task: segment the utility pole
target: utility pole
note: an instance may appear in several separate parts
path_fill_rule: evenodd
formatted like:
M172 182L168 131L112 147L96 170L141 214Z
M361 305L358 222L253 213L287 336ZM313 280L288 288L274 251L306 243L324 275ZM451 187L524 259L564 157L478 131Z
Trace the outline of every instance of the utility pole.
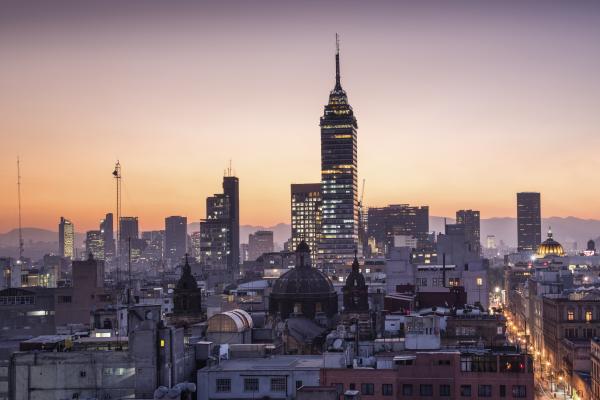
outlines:
M18 222L19 244L19 261L23 262L24 247L24 243L22 235L22 228L21 205L21 185L20 164L20 160L17 155L17 174L18 204Z
M114 170L112 174L116 182L116 205L117 227L117 239L115 249L116 257L117 261L116 270L116 283L118 287L120 283L120 258L121 242L120 244L121 236L121 172L121 166L119 161L117 160Z

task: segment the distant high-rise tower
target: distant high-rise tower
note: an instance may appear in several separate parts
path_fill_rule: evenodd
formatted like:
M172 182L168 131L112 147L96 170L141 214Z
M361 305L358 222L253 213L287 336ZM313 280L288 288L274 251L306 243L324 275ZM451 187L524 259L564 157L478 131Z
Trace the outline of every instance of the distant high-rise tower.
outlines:
M172 263L179 263L183 258L187 251L187 218L179 216L172 216L165 219L165 249L164 247L165 258L169 259Z
M481 253L480 230L480 212L473 210L460 210L456 212L456 223L459 224L464 225L465 229L465 237L470 247L471 251L479 254Z
M354 252L358 245L358 200L357 177L357 121L349 104L346 93L342 88L340 78L339 43L336 35L336 80L334 88L330 93L328 103L324 109L324 115L320 118L321 136L321 175L323 208L322 229L318 251L319 264L327 271L331 271L336 265L353 262Z
M407 204L396 204L383 207L372 207L368 208L367 233L368 238L375 242L376 252L380 255L385 255L394 244L394 236L402 235L422 239L429 231L429 206L411 206Z
M517 211L518 245L518 251L536 251L541 242L541 200L540 193L536 192L521 192L517 194Z
M120 220L119 231L120 229L120 242L118 247L118 251L121 259L126 261L121 261L121 269L125 266L127 261L130 249L135 249L133 248L139 247L138 238L139 240L139 228L138 217L121 217ZM131 247L130 244L130 238L131 240Z
M291 248L296 249L301 242L305 241L309 246L313 252L317 251L321 233L322 209L321 183L308 183L306 184L292 184L291 187Z
M59 225L59 254L63 257L70 259L74 259L74 227L73 223L69 220L61 217Z
M113 217L113 213L108 213L105 217L100 224L100 231L102 232L104 248L104 253L105 259L110 260L115 256L114 226Z
M274 251L273 231L257 231L254 233L249 235L248 248L248 260L253 261L265 253L269 253Z
M226 175L223 179L223 193L206 198L206 218L201 221L200 228L201 242L200 247L200 262L209 270L226 272L233 277L239 273L239 253L240 249L239 236L239 181L237 177Z
M94 230L86 232L85 246L86 250L85 260L89 257L89 254L91 254L95 260L105 260L105 255L104 236L102 230Z

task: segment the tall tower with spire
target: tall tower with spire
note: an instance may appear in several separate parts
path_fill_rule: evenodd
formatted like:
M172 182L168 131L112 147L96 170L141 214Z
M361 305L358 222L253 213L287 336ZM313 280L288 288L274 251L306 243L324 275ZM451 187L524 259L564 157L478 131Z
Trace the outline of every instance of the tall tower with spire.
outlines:
M330 92L328 104L324 108L324 115L320 118L321 138L321 157L322 215L321 236L318 251L319 264L326 271L331 273L335 272L335 266L352 262L358 243L358 199L357 176L357 121L349 104L347 96L341 85L339 43L339 37L336 33L336 73L334 89Z

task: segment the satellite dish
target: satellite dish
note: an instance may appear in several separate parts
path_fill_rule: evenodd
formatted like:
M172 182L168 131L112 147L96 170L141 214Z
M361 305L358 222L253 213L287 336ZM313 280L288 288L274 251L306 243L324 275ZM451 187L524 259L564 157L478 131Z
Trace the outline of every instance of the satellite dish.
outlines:
M343 342L344 341L340 338L338 338L334 340L333 344L333 348L338 350L341 349Z

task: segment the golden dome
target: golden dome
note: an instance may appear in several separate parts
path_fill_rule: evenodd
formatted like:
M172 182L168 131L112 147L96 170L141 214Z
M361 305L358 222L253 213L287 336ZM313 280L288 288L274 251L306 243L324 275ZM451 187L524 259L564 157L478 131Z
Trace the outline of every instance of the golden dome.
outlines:
M537 250L536 255L537 258L544 258L548 256L564 256L565 254L564 250L561 244L553 239L553 235L551 229L549 229L547 238L544 242L540 244Z

